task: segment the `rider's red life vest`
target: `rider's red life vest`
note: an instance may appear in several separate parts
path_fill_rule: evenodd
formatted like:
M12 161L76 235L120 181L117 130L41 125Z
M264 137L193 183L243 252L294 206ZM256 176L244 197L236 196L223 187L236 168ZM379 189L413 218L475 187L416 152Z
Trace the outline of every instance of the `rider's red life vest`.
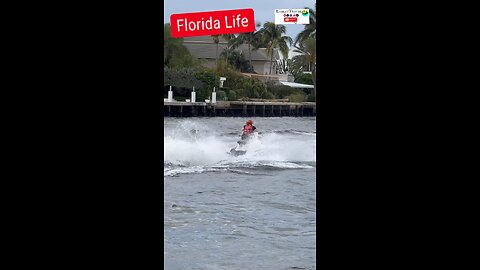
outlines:
M244 135L245 134L251 134L253 131L253 126L251 125L245 125L243 128Z

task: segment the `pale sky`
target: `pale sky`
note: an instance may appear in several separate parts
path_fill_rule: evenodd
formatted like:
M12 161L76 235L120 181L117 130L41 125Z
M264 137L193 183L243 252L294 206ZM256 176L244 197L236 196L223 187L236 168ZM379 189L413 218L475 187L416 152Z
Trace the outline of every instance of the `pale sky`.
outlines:
M302 9L306 7L314 8L316 0L236 0L164 0L164 23L169 23L170 15L178 13L199 12L222 10L235 9L252 8L254 11L255 21L262 24L268 21L274 22L274 9ZM287 33L285 33L293 39L295 39L296 35L303 30L304 25L286 25Z

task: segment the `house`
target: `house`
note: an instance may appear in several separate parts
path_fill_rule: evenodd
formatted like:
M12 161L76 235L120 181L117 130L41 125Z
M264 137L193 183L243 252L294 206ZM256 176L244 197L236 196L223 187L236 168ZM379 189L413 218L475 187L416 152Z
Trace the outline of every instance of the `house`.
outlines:
M212 36L200 36L196 37L190 37L184 38L184 45L195 58L206 60L205 66L210 67L215 67L217 52L220 59L220 54L224 51L227 46L227 42L223 37L219 36L218 52L217 50L217 44L214 43ZM252 64L255 73L265 75L270 73L271 56L267 56L265 47L260 49L251 51L251 56ZM280 55L277 49L274 50L272 69L272 75L277 74L276 63L280 58ZM245 59L249 60L249 50L247 44L243 44L235 49L244 55Z

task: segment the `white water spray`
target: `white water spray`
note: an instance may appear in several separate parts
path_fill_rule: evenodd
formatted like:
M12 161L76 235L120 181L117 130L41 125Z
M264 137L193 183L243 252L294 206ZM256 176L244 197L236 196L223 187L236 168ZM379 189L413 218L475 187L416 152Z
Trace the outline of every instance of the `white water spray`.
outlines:
M234 157L228 153L239 139L240 132L236 135L227 135L223 134L213 127L198 124L192 121L184 121L166 131L164 138L164 162L169 165L164 168L164 175L174 175L178 173L198 173L233 168L252 168L264 166L273 167L281 169L288 168L311 168L310 165L297 164L303 162L316 162L315 137L310 134L297 134L293 133L283 134L265 132L252 138L245 148L248 152L242 156Z

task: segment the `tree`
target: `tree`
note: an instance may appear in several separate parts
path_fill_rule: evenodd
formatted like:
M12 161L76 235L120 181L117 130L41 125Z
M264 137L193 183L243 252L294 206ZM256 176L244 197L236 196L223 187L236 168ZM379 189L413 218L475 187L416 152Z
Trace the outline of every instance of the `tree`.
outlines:
M306 39L310 37L312 38L316 38L316 3L313 9L306 7L304 8L309 10L310 24L306 24L303 30L299 33L295 39L294 45L296 45Z
M196 78L195 74L195 70L190 68L173 69L166 67L164 69L164 86L173 86L181 88L190 88L194 87L199 88L205 85L201 81Z
M198 69L195 73L195 78L201 82L202 82L202 86L197 89L199 90L196 90L197 94L198 100L201 100L209 98L215 86L218 90L219 85L220 77L215 69Z
M256 23L255 28L255 31L246 33L243 33L239 34L236 40L236 44L240 45L241 44L247 44L248 46L249 58L249 62L252 67L252 58L251 53L253 48L254 51L259 49L261 45L262 41L259 33L256 29L257 27L261 27L261 23Z
M229 99L233 100L237 98L273 98L272 94L268 92L266 84L256 78L247 78L242 74L235 70L226 70L223 76L228 77L224 84L224 87L229 89L229 93L236 93L233 97L229 95Z
M177 38L173 38L171 35L171 31L170 24L166 23L168 24L164 24L164 65L168 66L173 56L175 51L183 47L183 39Z
M233 67L241 72L245 72L249 73L253 72L253 68L241 53L233 49L226 49L221 53L220 58L225 58L229 56L227 64L231 65Z
M255 78L246 78L243 82L243 89L245 89L244 93L247 94L243 97L261 98L264 98L267 92L267 88L266 84L259 80Z
M191 68L174 68L164 67L164 96L169 88L168 86L172 86L175 93L175 96L180 97L188 97L191 92L193 87L198 89L205 85L199 80L195 76L195 70Z
M219 36L221 35L213 35L211 36L213 40L216 45L216 66L218 66L218 52L219 40Z
M176 68L189 67L197 66L201 61L192 56L188 50L183 44L183 39L179 38L172 38L171 33L170 24L164 24L164 66Z
M282 54L284 58L288 58L289 47L287 46L292 44L292 38L288 36L282 36L286 33L286 29L285 25L276 25L272 22L266 22L263 26L263 28L259 31L261 35L263 42L267 44L266 48L267 58L270 54L270 75L272 71L274 49L278 49Z
M220 36L222 37L227 41L227 45L224 51L226 52L226 63L228 63L229 53L231 51L235 48L238 47L238 43L236 41L236 36L233 34L225 34Z
M290 64L291 66L292 61L293 60L284 58L277 61L277 69L278 73L283 74L285 74L289 72Z
M293 61L300 65L308 66L308 70L312 72L312 77L314 88L313 94L316 102L316 39L311 37L310 37L303 40L299 45L294 47L297 48L293 51L300 54L293 57Z

